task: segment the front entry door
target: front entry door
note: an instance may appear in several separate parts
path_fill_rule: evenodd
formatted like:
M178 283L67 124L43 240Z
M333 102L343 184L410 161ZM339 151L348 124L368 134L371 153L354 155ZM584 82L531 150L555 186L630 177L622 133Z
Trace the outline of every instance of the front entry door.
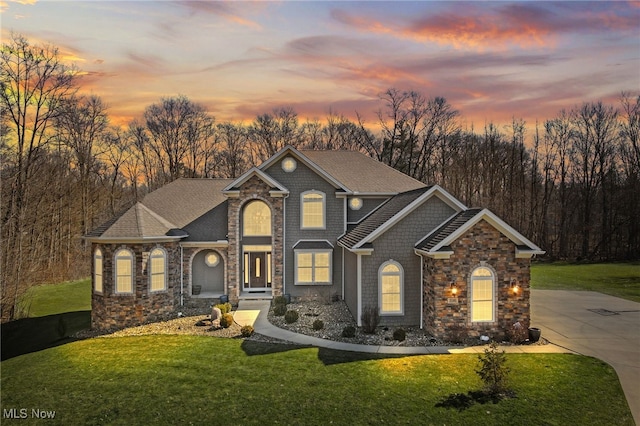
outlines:
M244 290L264 290L270 287L271 283L271 270L269 262L271 261L271 253L263 252L245 252L244 259L245 263L244 268Z

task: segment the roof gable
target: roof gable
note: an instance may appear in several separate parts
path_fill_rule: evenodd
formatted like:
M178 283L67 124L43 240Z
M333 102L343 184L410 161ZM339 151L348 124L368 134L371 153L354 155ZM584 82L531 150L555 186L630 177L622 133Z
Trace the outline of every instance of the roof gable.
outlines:
M324 179L335 188L348 192L350 191L339 181L329 174L306 156L291 146L287 146L278 152L261 164L258 168L263 171L267 170L272 165L285 157L285 156L290 155L300 161L313 171Z
M260 169L255 167L253 167L235 180L226 186L222 191L225 195L232 195L239 192L239 188L253 177L256 177L264 182L272 188L276 188L274 190L270 191L273 196L278 195L285 195L289 193L288 189L286 188L280 183Z
M415 249L428 255L435 255L439 252L445 253L449 253L449 246L476 224L483 219L512 241L516 246L516 257L529 257L535 254L544 254L544 251L493 213L487 209L471 209L460 212L416 244Z
M372 242L381 235L396 224L413 211L432 197L436 196L446 203L456 211L464 210L466 207L456 199L437 185L429 187L421 188L415 190L402 193L392 197L366 217L351 230L347 232L338 240L341 245L349 249L359 249Z

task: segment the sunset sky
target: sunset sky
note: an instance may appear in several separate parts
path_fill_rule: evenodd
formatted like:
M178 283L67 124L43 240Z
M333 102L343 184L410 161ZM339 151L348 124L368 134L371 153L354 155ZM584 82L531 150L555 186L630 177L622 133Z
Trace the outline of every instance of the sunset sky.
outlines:
M83 91L98 95L108 104L112 121L122 124L143 113L145 107L165 97L183 95L206 106L217 121L252 121L255 116L281 106L292 106L301 119L325 117L329 110L353 118L358 111L370 124L376 120L375 111L382 106L378 96L388 88L417 90L428 97L443 96L460 112L465 123L481 127L485 122L506 123L513 117L525 119L531 126L585 101L601 100L616 104L621 91L640 94L640 2L504 2L323 2L51 1L0 1L3 41L12 30L35 42L52 43L85 73L81 81Z

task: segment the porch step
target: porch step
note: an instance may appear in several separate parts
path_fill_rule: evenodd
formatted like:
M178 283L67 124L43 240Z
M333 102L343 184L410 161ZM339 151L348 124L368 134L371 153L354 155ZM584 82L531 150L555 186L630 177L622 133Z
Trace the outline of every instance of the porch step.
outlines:
M247 300L245 301L254 300L269 300L269 301L273 299L272 293L268 292L263 293L253 292L244 292L240 294L239 299L240 301Z
M254 326L256 320L261 311L267 312L269 308L269 304L267 300L248 300L240 300L237 309L234 313L234 321L242 326L247 325Z

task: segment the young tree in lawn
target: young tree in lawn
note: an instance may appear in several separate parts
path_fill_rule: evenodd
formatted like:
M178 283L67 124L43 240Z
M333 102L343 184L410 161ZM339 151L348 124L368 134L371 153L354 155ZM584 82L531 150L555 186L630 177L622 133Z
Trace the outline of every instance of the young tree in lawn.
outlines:
M4 188L10 188L3 204L1 220L2 230L2 259L0 263L2 286L2 319L15 318L19 298L26 287L28 270L24 268L29 258L26 237L33 222L28 216L41 195L40 191L47 188L35 165L45 153L50 142L52 119L59 114L62 101L72 95L76 90L74 82L77 73L75 69L63 63L58 49L49 45L32 45L23 35L11 34L8 40L2 43L0 55L0 107L4 112L10 131L6 138L6 156L2 167Z

